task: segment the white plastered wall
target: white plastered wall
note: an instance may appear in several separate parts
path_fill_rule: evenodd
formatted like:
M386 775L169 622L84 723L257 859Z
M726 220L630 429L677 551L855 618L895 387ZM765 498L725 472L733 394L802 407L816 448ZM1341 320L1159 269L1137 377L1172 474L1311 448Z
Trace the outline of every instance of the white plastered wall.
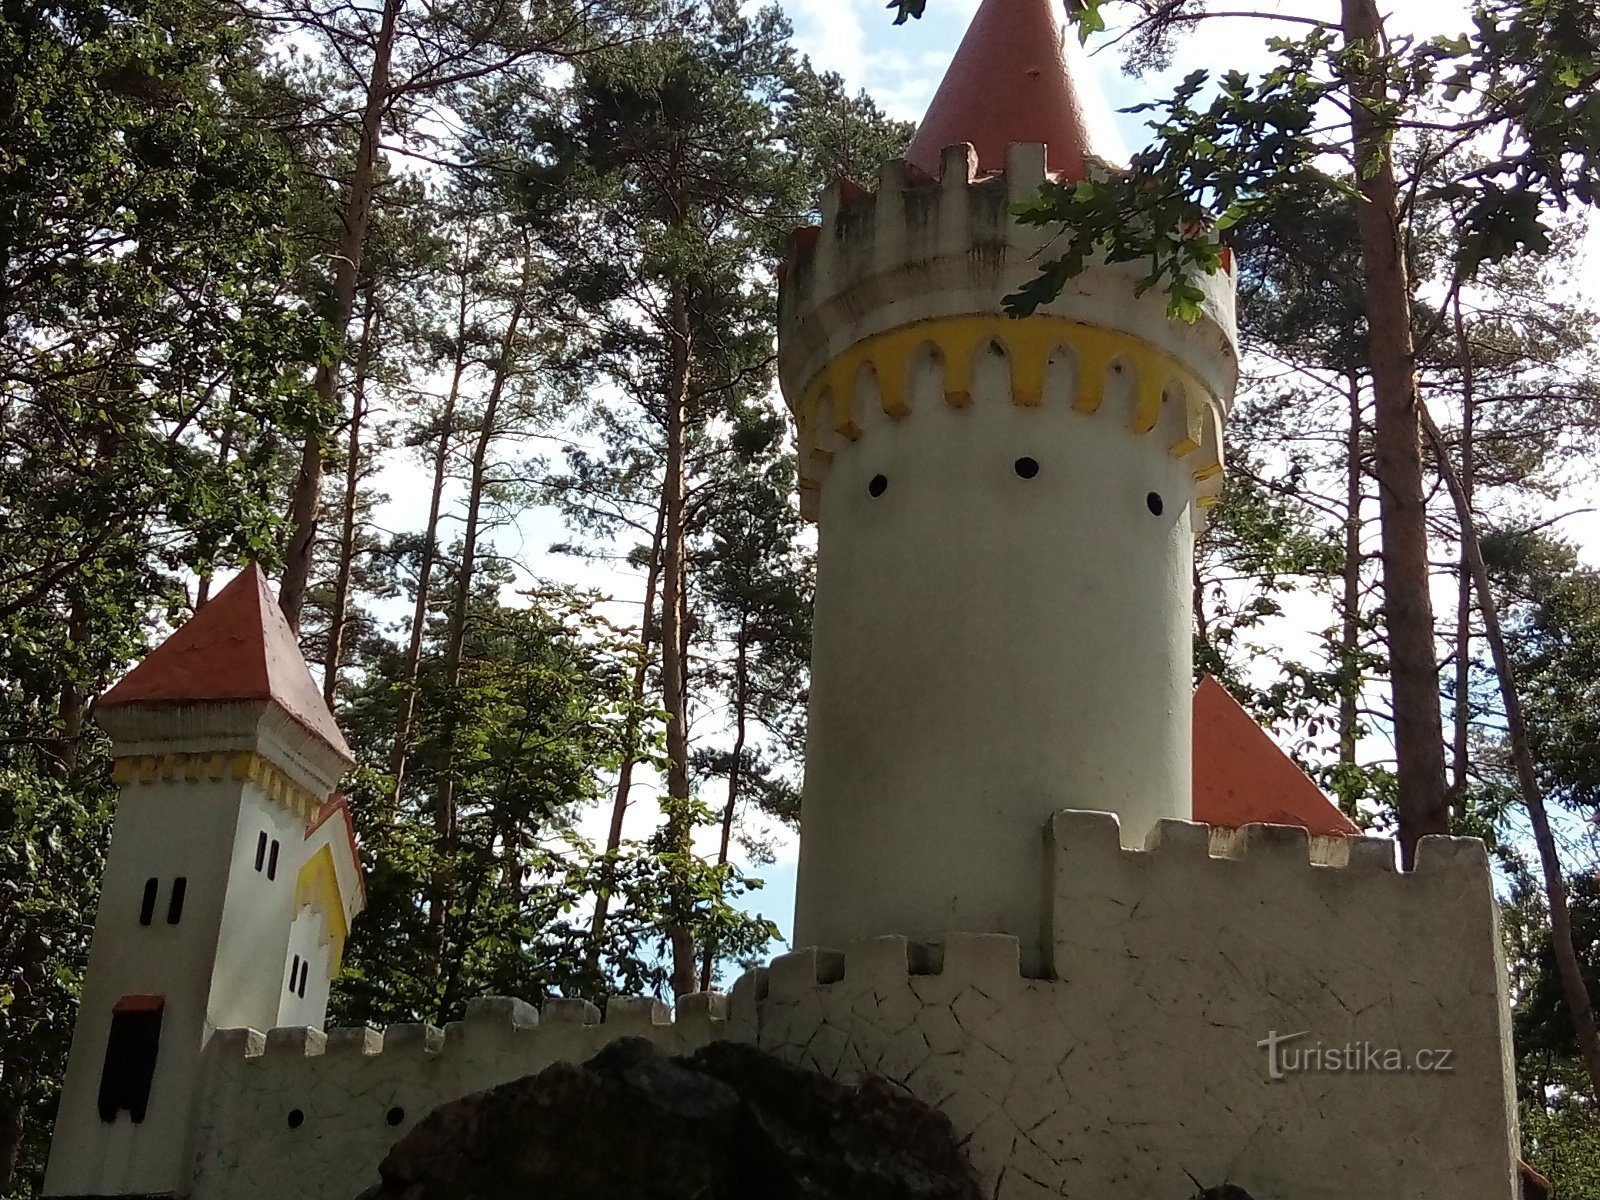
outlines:
M440 1029L417 1025L393 1026L383 1032L366 1029L281 1029L265 1035L245 1030L219 1031L208 1051L208 1084L201 1110L195 1200L348 1200L378 1181L377 1167L391 1145L437 1105L472 1092L535 1073L557 1061L584 1061L617 1036L643 1036L672 1053L687 1053L724 1033L726 998L706 994L688 998L673 1022L664 1006L653 1000L613 999L603 1015L582 1001L554 1001L541 1013L519 1001L495 997L469 1005L465 1020Z
M639 1033L678 1053L720 1036L755 1042L788 1060L848 1081L872 1071L948 1114L992 1200L1104 1200L1191 1194L1190 1173L1212 1187L1228 1180L1262 1200L1514 1200L1517 1139L1506 1004L1491 878L1481 842L1426 839L1415 874L1397 874L1392 842L1353 838L1314 866L1303 830L1258 826L1212 840L1205 826L1163 822L1151 851L1124 850L1110 814L1066 812L1048 823L1052 978L1024 975L1017 940L1002 935L952 935L931 946L893 937L787 955L738 982L726 1021L718 997L692 997L674 1025L652 1001L613 1001L604 1024L581 1002L555 1002L543 1015L508 999L482 1002L443 1033L415 1025L373 1030L220 1032L209 1051L196 1196L206 1200L346 1200L371 1184L387 1148L436 1104L567 1061L583 1061L616 1036ZM1275 1029L1329 1045L1452 1051L1449 1072L1306 1072L1272 1080L1260 1041Z
M182 1185L191 1128L191 1101L198 1088L208 995L228 877L228 850L239 815L241 785L225 778L217 781L133 783L124 789L118 805L96 917L89 958L47 1176L47 1194L163 1193ZM164 998L160 1046L146 1117L137 1126L124 1111L110 1124L101 1121L96 1106L114 1004L127 995L158 995ZM188 879L182 917L177 926L166 923L173 879L180 874ZM137 919L147 878L161 881L151 925L142 927Z
M776 961L767 977L744 985L765 998L753 1005L735 991L733 1036L751 1035L743 1016L754 1011L759 1044L795 1061L847 1079L869 1070L895 1080L949 1115L979 1171L983 1194L999 1200L1104 1200L1192 1194L1191 1174L1209 1188L1229 1181L1262 1200L1512 1200L1516 1195L1517 1134L1505 985L1491 876L1482 844L1470 839L1425 839L1415 874L1396 874L1392 842L1352 838L1344 866L1312 865L1303 829L1255 826L1221 840L1229 854L1211 857L1206 826L1165 822L1151 851L1124 850L1110 814L1062 813L1049 829L1053 907L1050 980L1024 978L1014 942L996 937L953 937L920 964L900 938L854 945L843 955L807 950ZM1307 1033L1289 1046L1373 1047L1451 1052L1450 1072L1311 1071L1272 1080L1263 1041L1271 1033Z
M971 404L947 404L942 370L930 356L914 359L907 416L886 417L869 373L861 376L860 438L836 449L821 493L811 686L795 943L838 946L856 937L892 933L928 940L952 931L1014 934L1032 965L1039 961L1040 887L1045 861L1037 830L1063 806L1117 810L1135 841L1160 819L1190 814L1191 468L1165 451L1172 436L1132 434L1132 381L1115 379L1099 412L1074 411L1072 364L1059 358L1048 373L1041 405L1011 404L1009 360L996 346L973 360ZM1026 456L1038 465L1033 478L1019 477L1014 464ZM868 494L875 475L888 483L879 497Z
M269 1027L277 1023L298 872L304 851L304 820L299 814L266 798L253 784L247 787L243 812L231 849L231 880L211 989L211 1022L214 1028ZM264 832L279 845L277 868L272 879L253 868L260 833Z
M286 960L282 965L278 1014L275 1024L280 1027L305 1026L320 1028L324 1023L330 986L331 945L325 936L327 919L315 905L305 904L295 915L289 934ZM303 997L293 977L301 963L305 964L305 984Z

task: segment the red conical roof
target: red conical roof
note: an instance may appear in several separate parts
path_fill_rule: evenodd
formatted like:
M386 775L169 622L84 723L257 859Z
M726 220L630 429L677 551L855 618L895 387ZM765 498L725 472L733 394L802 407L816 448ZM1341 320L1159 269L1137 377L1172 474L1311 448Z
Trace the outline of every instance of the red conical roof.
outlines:
M264 700L274 702L293 719L348 759L353 757L306 666L295 637L269 589L260 567L250 564L96 703L97 709L138 704L174 704Z
M976 147L979 171L1004 171L1009 143L1043 143L1048 146L1047 167L1055 175L1069 179L1085 178L1084 154L1093 153L1082 103L1067 66L1061 25L1056 18L1057 0L983 0L935 95L904 158L935 178L939 174L941 150L966 141Z
M1201 681L1193 699L1193 820L1234 829L1253 822L1304 826L1311 835L1351 836L1361 831L1353 824L1216 680L1207 675Z

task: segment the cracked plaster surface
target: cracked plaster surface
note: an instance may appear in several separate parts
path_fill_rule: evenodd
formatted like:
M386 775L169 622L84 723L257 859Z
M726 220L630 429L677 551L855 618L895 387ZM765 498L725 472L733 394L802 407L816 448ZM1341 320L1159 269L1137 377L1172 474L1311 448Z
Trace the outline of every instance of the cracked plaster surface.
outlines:
M995 1200L1188 1196L1195 1178L1295 1200L1512 1200L1516 1142L1493 890L1481 850L1439 843L1408 876L1353 854L1349 867L1311 865L1302 837L1245 833L1219 857L1177 828L1149 851L1122 851L1098 814L1063 813L1054 826L1046 979L1024 978L1016 938L955 934L931 949L891 937L857 943L844 952L801 950L741 979L731 998L697 997L672 1021L655 1001L613 1000L604 1017L582 1002L556 1001L540 1014L514 1000L484 1000L443 1032L413 1025L375 1031L223 1031L213 1039L198 1129L196 1200L349 1200L372 1182L387 1147L437 1103L566 1061L583 1061L617 1035L645 1035L675 1054L723 1036L752 1041L790 1061L848 1081L875 1072L947 1113ZM1331 1047L1354 1043L1455 1052L1451 1072L1314 1072L1271 1081L1259 1041L1272 1029Z

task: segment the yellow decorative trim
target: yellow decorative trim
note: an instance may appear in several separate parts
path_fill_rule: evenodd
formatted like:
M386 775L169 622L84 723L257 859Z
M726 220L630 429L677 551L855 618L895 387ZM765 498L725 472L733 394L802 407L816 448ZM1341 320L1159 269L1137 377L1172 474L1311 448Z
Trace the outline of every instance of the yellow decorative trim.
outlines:
M1195 376L1164 352L1131 335L1050 315L1016 319L993 315L967 315L922 321L884 332L852 345L820 371L795 407L804 455L800 485L803 513L815 508L817 485L809 459L825 465L833 455L818 444L818 418L824 416L833 434L854 442L863 432L855 407L862 372L873 374L884 413L897 419L910 415L907 393L912 361L926 349L943 362L945 403L958 408L972 403L972 368L975 355L994 344L1010 362L1012 403L1029 407L1042 405L1048 367L1061 351L1069 352L1076 364L1073 409L1082 414L1097 414L1104 404L1108 379L1113 371L1132 370L1138 391L1127 429L1141 437L1159 426L1167 399L1181 396L1183 432L1166 447L1172 458L1185 458L1205 450L1208 429L1216 429L1215 403ZM1192 473L1197 484L1214 479L1223 469L1219 457L1199 464ZM1220 438L1213 438L1216 454L1220 456Z
M112 781L120 787L136 783L146 785L159 781L177 783L218 782L228 777L237 782L254 782L272 800L285 806L309 823L320 810L321 800L265 757L252 752L124 756L113 761Z
M342 959L342 951L349 931L339 891L336 869L330 848L324 845L303 865L297 875L294 905L296 914L308 904L324 915L323 941L331 945L330 977L337 975Z
M1141 371L1137 382L1138 391L1134 415L1130 419L1128 427L1131 432L1141 435L1151 432L1158 423L1165 394L1165 389L1160 377Z

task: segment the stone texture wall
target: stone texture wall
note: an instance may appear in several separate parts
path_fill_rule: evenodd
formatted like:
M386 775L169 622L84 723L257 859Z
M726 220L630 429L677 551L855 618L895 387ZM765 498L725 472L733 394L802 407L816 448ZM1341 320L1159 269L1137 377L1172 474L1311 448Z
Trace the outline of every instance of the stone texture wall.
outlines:
M985 1193L1001 1200L1070 1195L1075 1200L1181 1197L1228 1180L1260 1199L1512 1200L1516 1142L1501 962L1490 873L1480 842L1426 839L1416 873L1397 874L1391 842L1354 838L1313 862L1303 830L1255 826L1231 835L1183 822L1163 822L1145 850L1123 850L1114 816L1064 811L1045 832L1053 875L1047 909L1048 978L1024 977L1014 937L956 934L935 945L885 938L787 955L738 981L731 1000L699 996L671 1022L653 1001L613 1000L604 1017L583 1003L558 1002L539 1013L513 1000L483 1000L447 1030L220 1033L211 1042L196 1198L348 1200L372 1183L387 1147L436 1103L565 1061L583 1061L614 1036L642 1033L675 1054L724 1036L754 1042L793 1062L845 1080L878 1073L944 1111L965 1140ZM1353 1044L1403 1052L1411 1069L1385 1071L1361 1053L1363 1070L1290 1071L1272 1080L1263 1038L1305 1032L1284 1050L1340 1049ZM1418 1050L1450 1050L1449 1071L1414 1070Z

